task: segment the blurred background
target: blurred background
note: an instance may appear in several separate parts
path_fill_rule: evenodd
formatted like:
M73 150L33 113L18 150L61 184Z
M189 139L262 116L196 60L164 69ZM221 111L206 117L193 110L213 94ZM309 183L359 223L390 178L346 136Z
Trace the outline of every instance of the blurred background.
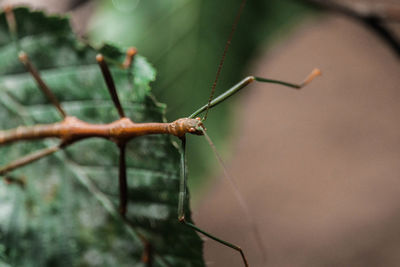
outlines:
M398 0L306 1L285 0L255 1L249 0L232 42L217 88L217 95L250 74L299 83L315 66L323 70L323 75L302 91L296 91L274 85L254 84L226 103L210 111L206 126L210 135L225 160L229 172L237 182L254 218L266 248L267 266L400 266L400 127L398 122L400 113L400 65L399 38L400 4ZM155 0L151 1L129 0L66 0L4 1L0 4L22 2L54 12L70 12L75 30L84 38L96 43L111 42L124 47L133 46L154 65L158 72L157 80L153 85L153 91L158 100L168 104L167 119L172 120L189 115L207 101L221 55L241 1L183 0ZM221 238L239 245L246 251L251 266L265 266L247 220L227 182L219 178L221 171L211 150L202 138L192 137L188 143L190 188L194 199L192 205L195 221L199 226ZM235 252L208 239L205 244L207 266L243 266L240 257Z

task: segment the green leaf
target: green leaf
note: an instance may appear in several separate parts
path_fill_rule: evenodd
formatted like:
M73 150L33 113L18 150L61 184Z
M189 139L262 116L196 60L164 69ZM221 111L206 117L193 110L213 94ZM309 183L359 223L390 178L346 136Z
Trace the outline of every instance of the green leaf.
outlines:
M127 155L129 200L127 217L131 224L124 223L115 208L118 204L118 148L107 140L91 139L79 142L62 151L13 172L12 177L26 181L24 187L17 183L0 182L0 239L1 247L0 260L12 266L145 266L141 261L143 246L138 237L138 232L146 237L155 250L154 266L204 266L202 255L202 242L196 233L179 223L177 219L177 209L179 181L179 154L170 137L165 135L154 135L134 139L128 144ZM25 8L18 8L14 10L18 31L18 44L11 40L4 13L0 14L0 129L8 129L23 125L31 125L56 122L62 120L57 112L40 91L17 57L18 46L28 54L32 62L40 71L42 77L60 101L68 114L91 123L108 123L118 119L118 114L111 101L94 56L100 50L110 62L123 62L124 52L108 44L97 50L77 40L70 28L68 19L54 16L50 17L40 12L33 12ZM123 70L114 65L111 69L121 101L128 116L135 122L164 121L165 105L156 102L150 92L149 83L155 80L155 70L138 54L131 69ZM0 166L33 151L56 144L56 139L30 142L19 142L0 147Z

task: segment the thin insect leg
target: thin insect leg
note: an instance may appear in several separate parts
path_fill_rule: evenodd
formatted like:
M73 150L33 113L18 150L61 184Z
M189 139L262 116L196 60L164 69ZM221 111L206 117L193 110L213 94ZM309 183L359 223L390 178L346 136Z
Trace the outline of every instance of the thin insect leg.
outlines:
M126 171L126 143L122 143L118 145L120 150L119 167L119 212L122 217L126 220L126 216L128 200L127 178ZM142 262L146 264L147 267L151 267L153 258L153 251L152 246L148 240L143 236L141 234L140 238L143 244L144 248L142 258Z
M144 246L144 250L142 258L142 262L146 264L146 267L152 267L153 263L153 249L152 245L148 242L146 242L146 244Z
M273 83L282 85L296 89L300 89L307 85L308 84L316 77L322 74L320 70L316 68L317 69L313 69L311 73L299 84L285 82L283 81L268 79L260 77L254 77L255 80L261 82Z
M130 227L135 233L139 238L143 245L144 250L143 252L141 261L146 264L146 267L152 267L153 263L153 260L154 256L158 256L163 263L164 265L171 266L168 262L167 262L156 252L151 244L144 235L136 230L135 227L132 222L127 219L126 217L122 216L121 216L123 220L126 224L130 226Z
M127 187L126 166L126 144L124 143L119 145L120 152L119 163L119 211L122 217L126 217L127 203L128 196Z
M217 105L247 86L254 81L261 82L279 84L288 87L296 89L300 89L309 83L317 76L321 74L320 69L314 69L306 78L302 83L298 84L285 82L283 81L264 78L252 76L247 77L211 101L210 103L203 106L193 113L189 118L193 118L197 116L201 113Z
M13 10L13 7L10 5L4 8L7 23L11 38L16 45L17 49L17 51L20 51L20 46L19 46L17 30L17 25L15 17Z
M5 178L4 179L7 184L14 184L18 185L22 188L24 188L26 184L25 177L19 177L7 175L3 177Z
M4 11L6 16L6 20L9 30L12 35L16 35L17 31L17 25L13 10L13 8L10 4L9 6L4 7Z
M51 154L59 150L65 146L61 144L55 146L43 149L30 154L20 158L10 163L5 166L0 168L0 175L3 175L13 170L21 167L38 160Z
M133 47L132 47L127 50L125 59L122 65L123 68L126 69L130 68L132 65L134 57L137 53L137 49Z
M63 118L67 117L67 114L62 107L59 101L46 84L41 77L39 73L30 61L28 55L24 52L20 52L19 57L20 61L23 63L34 79L38 85L39 87L46 96L56 108L59 112Z
M191 223L186 221L185 216L185 210L184 206L185 204L185 200L187 196L186 187L187 189L187 183L186 160L186 137L181 137L182 143L181 160L180 189L179 193L178 214L178 219L180 222L196 231L201 233L206 236L218 242L239 252L242 258L245 267L249 266L245 255L242 249L238 246L218 238L208 233Z
M124 111L120 102L118 96L113 78L106 62L103 55L99 53L96 57L96 59L100 67L109 92L111 96L113 102L118 111L119 115L121 118L125 117Z

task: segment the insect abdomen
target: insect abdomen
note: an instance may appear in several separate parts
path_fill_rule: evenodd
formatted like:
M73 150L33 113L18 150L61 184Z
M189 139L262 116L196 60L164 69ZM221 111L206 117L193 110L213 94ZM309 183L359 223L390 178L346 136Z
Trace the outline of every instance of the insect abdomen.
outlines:
M51 125L37 125L29 127L23 127L25 126L18 127L12 130L0 131L0 145L2 145L16 141L23 140L28 140L41 139L47 137L59 137L59 124L53 124Z

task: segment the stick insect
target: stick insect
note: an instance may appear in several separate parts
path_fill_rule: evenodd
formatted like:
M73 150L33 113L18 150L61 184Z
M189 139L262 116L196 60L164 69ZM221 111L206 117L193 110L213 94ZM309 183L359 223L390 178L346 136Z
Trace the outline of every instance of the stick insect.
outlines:
M246 0L243 0L240 9L234 23L218 69L216 77L212 87L212 92L208 102L188 117L181 118L169 123L159 122L135 123L127 116L119 98L113 76L106 58L101 54L96 55L96 60L114 106L120 118L113 122L105 124L96 124L83 121L78 118L68 114L66 110L43 78L28 54L18 45L17 34L17 23L12 8L5 8L7 22L10 34L15 41L19 50L19 59L44 95L57 111L62 119L60 122L30 126L20 126L14 129L0 131L0 146L22 141L39 140L51 138L60 140L58 144L29 154L0 167L0 176L8 175L12 171L46 157L60 150L64 150L74 144L90 138L101 138L115 143L119 151L119 204L118 211L122 220L127 221L128 201L128 192L126 158L126 149L129 142L141 136L161 134L176 136L181 142L180 167L180 182L178 202L178 221L185 226L237 251L242 258L244 266L249 266L248 261L243 251L239 246L221 239L199 228L186 218L185 201L187 197L186 143L186 134L206 135L206 129L204 125L210 109L221 103L253 82L273 83L296 89L300 89L311 81L315 76L319 75L319 70L313 70L302 83L297 84L276 80L252 76L247 77L217 97L213 98L214 92L223 63L231 40ZM143 262L146 262L147 266L151 266L152 252L151 245L144 236L140 236L144 246ZM132 48L127 51L125 61L120 63L122 69L127 69L131 67L135 59L136 49ZM198 117L201 113L205 113L203 118Z

